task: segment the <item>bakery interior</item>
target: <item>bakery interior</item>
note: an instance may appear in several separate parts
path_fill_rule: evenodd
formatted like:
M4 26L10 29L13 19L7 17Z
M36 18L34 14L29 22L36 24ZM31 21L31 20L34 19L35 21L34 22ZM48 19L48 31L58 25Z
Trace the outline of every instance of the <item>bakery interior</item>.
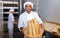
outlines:
M8 31L7 24L8 20L9 10L12 6L13 7L15 11L14 17L17 23L18 21L20 13L21 15L24 11L23 4L28 1L31 1L34 5L33 11L37 11L39 16L40 16L41 20L42 18L43 24L45 29L43 34L43 38L56 38L60 38L60 0L0 0L0 38L9 38L8 35ZM23 33L19 31L18 26L18 24L14 24L14 28L13 32L14 30L13 34L13 38L24 38L24 34ZM48 36L49 36L50 37L48 37Z

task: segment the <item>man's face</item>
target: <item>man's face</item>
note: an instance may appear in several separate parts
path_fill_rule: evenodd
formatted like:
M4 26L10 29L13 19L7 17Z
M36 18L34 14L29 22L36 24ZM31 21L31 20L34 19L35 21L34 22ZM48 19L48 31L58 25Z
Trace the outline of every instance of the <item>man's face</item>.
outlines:
M29 4L28 3L25 7L25 10L28 12L30 12L32 8L33 7Z

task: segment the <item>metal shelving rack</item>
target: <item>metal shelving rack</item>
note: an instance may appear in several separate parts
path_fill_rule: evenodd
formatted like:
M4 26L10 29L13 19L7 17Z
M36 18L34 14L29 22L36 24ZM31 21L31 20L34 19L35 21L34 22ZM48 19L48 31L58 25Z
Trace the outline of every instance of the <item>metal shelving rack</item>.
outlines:
M18 10L18 2L14 1L3 1L3 14L4 26L4 32L8 31L7 25L9 12L10 8L13 7L15 11L15 12L14 16L17 17L19 13Z
M0 1L0 31L3 31L3 3L4 2Z

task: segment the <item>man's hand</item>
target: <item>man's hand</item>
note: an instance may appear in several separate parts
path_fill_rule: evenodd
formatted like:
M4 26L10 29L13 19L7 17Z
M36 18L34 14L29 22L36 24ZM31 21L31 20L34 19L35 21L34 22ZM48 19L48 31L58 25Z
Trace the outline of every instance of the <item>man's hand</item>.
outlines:
M23 33L25 29L24 28L24 27L21 27L20 29Z
M40 24L42 30L43 28L44 30L44 25L42 24Z
M15 21L14 24L18 25L17 24L19 23Z
M44 25L42 24L40 24L42 33L44 32Z

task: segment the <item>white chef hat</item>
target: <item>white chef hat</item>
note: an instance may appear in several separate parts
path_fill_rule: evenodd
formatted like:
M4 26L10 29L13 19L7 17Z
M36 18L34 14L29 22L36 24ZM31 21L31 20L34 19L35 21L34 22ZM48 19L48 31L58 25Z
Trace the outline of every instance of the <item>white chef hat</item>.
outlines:
M9 11L9 12L13 12L14 10L15 9L11 7Z
M30 4L32 7L33 9L33 3L29 2L25 2L24 4L24 8L25 10L25 6L28 4Z

